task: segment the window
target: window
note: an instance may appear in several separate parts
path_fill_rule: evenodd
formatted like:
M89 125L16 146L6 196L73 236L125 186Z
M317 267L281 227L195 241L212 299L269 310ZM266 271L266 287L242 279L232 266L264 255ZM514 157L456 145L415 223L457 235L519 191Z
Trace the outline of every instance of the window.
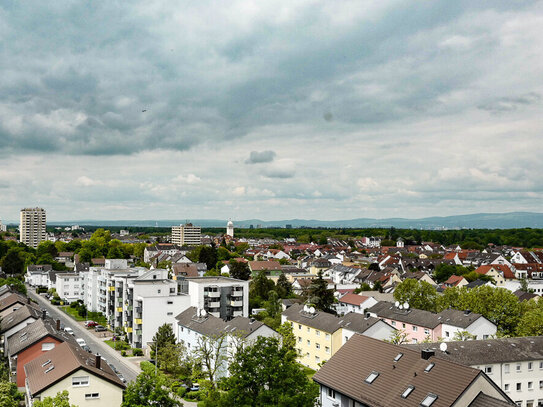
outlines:
M160 289L157 290L159 295L161 293L161 289Z
M406 324L404 323L402 323L402 328L406 329L404 328L406 328Z
M307 332L310 332L310 327L307 327Z
M379 373L375 371L372 371L369 375L365 380L366 383L370 384L374 382L375 380L379 375Z
M543 380L540 380L539 382L539 386L540 390L543 390Z
M320 360L319 356L315 356L315 362L318 363L320 362Z
M55 348L55 343L42 343L42 351L47 351L51 350Z
M542 370L543 370L543 361L540 361L539 364L539 369Z
M416 344L417 342L418 344L418 341L415 337L412 341L412 343Z
M485 335L483 335L483 339L485 340L489 338L489 335L487 334Z
M394 326L396 326L396 321L391 321L391 325Z
M298 337L298 342L301 343L302 342L302 338L300 337Z
M172 316L173 314L173 312L167 312L167 316Z
M516 370L517 372L521 372L521 365L522 364L518 363L516 365Z
M328 388L328 397L334 399L336 398L336 395L334 390L330 388Z
M504 384L504 389L507 393L509 390L510 385L508 384Z
M430 372L435 365L435 363L429 363L425 369L424 371L427 373Z
M414 389L415 387L411 385L409 385L404 391L401 396L404 399L408 397Z
M173 304L173 301L167 301L168 306L169 305Z
M78 387L79 386L88 386L89 384L89 376L82 376L78 377L72 377L72 386Z
M316 335L319 336L320 336L320 331L316 330Z
M316 343L316 349L320 349L320 344L318 343Z
M516 383L516 389L517 391L521 391L522 388L521 383Z
M505 364L504 367L504 372L505 374L509 374L510 370L510 366L509 364Z
M487 374L492 374L492 366L485 366L484 371Z
M346 336L344 338L344 342L347 342L349 338L350 337Z
M424 331L425 335L429 335L430 334L430 330L426 328Z
M438 396L434 394L430 393L426 396L426 398L421 402L421 406L424 407L429 407L437 400Z
M533 390L533 382L529 381L531 382L528 382L527 386L528 388L528 390Z
M330 353L330 349L327 345L325 348L325 352L329 354Z
M330 334L327 333L325 337L327 339L325 340L330 340Z
M310 344L310 340L307 340L307 344L309 347Z
M450 337L450 335L449 331L445 331L445 335L446 337Z
M533 370L533 364L532 362L528 362L528 370L531 371Z
M526 403L526 407L534 407L534 400L527 400Z
M87 393L89 394L85 394L85 399L96 399L100 397L99 393Z
M412 329L415 333L416 332L418 331L418 327L417 326L413 326Z
M301 324L299 324L299 330L303 329L302 328Z

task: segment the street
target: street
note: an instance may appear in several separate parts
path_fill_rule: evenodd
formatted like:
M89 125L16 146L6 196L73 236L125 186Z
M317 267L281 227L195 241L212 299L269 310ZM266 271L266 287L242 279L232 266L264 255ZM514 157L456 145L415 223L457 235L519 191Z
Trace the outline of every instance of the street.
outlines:
M28 290L28 296L37 302L42 309L46 309L49 316L55 320L59 319L64 326L72 328L74 332L74 337L84 339L86 343L94 354L98 353L117 369L126 379L127 383L135 380L140 371L139 367L132 363L126 358L121 357L120 355L105 343L79 324L79 323L66 314L61 310L50 304L48 300L39 295L31 288L27 286Z

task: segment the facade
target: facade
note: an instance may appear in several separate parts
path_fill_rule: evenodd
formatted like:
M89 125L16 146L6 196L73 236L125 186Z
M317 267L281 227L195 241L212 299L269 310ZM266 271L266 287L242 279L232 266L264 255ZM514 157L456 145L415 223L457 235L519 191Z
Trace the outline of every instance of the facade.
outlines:
M0 219L0 232L3 232L7 231L7 226L3 224L2 223Z
M47 397L54 397L59 391L68 390L70 403L81 407L102 405L115 406L120 406L122 402L124 385L116 375L100 356L96 356L83 350L78 346L64 342L53 349L36 358L24 366L26 377L26 396L27 406L32 406L36 400L42 400Z
M27 270L25 277L25 281L31 286L39 286L48 287L50 283L49 274L52 270L52 266L47 264L48 265L28 265Z
M36 248L41 241L47 240L46 227L46 211L42 208L35 207L37 208L25 208L20 211L20 224L19 228L20 232L20 241L28 246Z
M226 231L226 235L227 235L233 238L234 236L234 226L232 220L228 221Z
M66 302L70 303L76 301L84 299L84 280L79 274L75 273L56 273L56 280L55 287L56 291L60 298Z
M0 339L7 340L11 336L43 316L42 311L31 305L25 305L2 318L2 323L0 327Z
M369 297L351 293L347 293L339 299L336 305L336 312L341 315L346 313L353 312L361 314L364 314L367 310L378 302L374 297Z
M445 341L449 341L453 340L456 334L466 331L476 336L476 339L487 339L495 335L497 331L497 326L479 314L473 313L468 310L464 311L449 309L436 313L412 308L408 309L396 307L393 303L381 301L367 310L371 315L382 319L396 328L406 333L408 340L412 343L418 343L428 341L432 342L441 340Z
M190 298L190 305L204 310L213 316L227 321L239 316L248 317L249 313L249 281L240 280L232 278L222 277L198 277L181 280L182 290L188 294Z
M361 335L355 335L312 377L320 386L320 406L325 407L489 407L515 406L512 401L483 371L436 358L432 351L416 351Z
M436 358L442 359L483 370L490 379L499 387L520 407L534 407L543 406L543 337L500 338L498 339L455 342L448 343L445 352L441 351L439 343L434 343L415 345L407 345L408 348L417 350L429 349L435 353Z
M350 312L342 317L319 311L312 312L300 304L294 304L282 313L282 323L288 322L292 325L294 334L296 338L296 346L299 352L299 363L318 371L323 362L328 361L356 332L379 339L388 339L396 329L379 319L371 317L367 318L363 315Z
M188 246L201 244L201 228L193 225L190 223L186 223L188 224L177 226L172 226L172 233L171 240L172 244L175 244L181 246L188 245Z

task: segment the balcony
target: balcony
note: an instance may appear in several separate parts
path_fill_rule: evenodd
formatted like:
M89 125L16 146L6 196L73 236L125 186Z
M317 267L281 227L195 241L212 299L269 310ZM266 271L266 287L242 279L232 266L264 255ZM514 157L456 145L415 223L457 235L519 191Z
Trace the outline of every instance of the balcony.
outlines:
M136 326L137 325L142 325L142 319L136 318L138 319L135 319Z
M233 311L232 315L235 317L239 316L243 316L243 311Z
M205 297L206 295L211 298L220 298L220 294L221 295L219 291L209 291L204 293Z
M231 300L230 303L231 306L234 307L242 307L243 305L243 301L241 300Z
M217 318L220 318L220 312L209 312L209 314Z
M234 290L231 292L231 296L234 297L242 297L243 295L243 290Z
M109 286L108 289L108 291L112 292L115 291L115 287L113 286Z
M210 302L206 303L207 307L212 308L219 308L220 306L220 302L218 301L212 301Z
M136 307L135 310L136 313L141 313L142 312L142 308L140 307Z

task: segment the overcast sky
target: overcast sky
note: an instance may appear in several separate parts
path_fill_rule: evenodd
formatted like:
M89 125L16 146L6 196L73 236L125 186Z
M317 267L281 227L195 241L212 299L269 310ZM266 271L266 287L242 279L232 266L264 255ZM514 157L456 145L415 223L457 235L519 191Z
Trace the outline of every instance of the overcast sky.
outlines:
M484 212L541 211L543 192L543 1L367 1L293 0L189 1L5 1L0 6L0 219L17 221L21 207L43 206L50 220L123 219L260 218L266 220L293 218L344 219L359 217L419 217Z

